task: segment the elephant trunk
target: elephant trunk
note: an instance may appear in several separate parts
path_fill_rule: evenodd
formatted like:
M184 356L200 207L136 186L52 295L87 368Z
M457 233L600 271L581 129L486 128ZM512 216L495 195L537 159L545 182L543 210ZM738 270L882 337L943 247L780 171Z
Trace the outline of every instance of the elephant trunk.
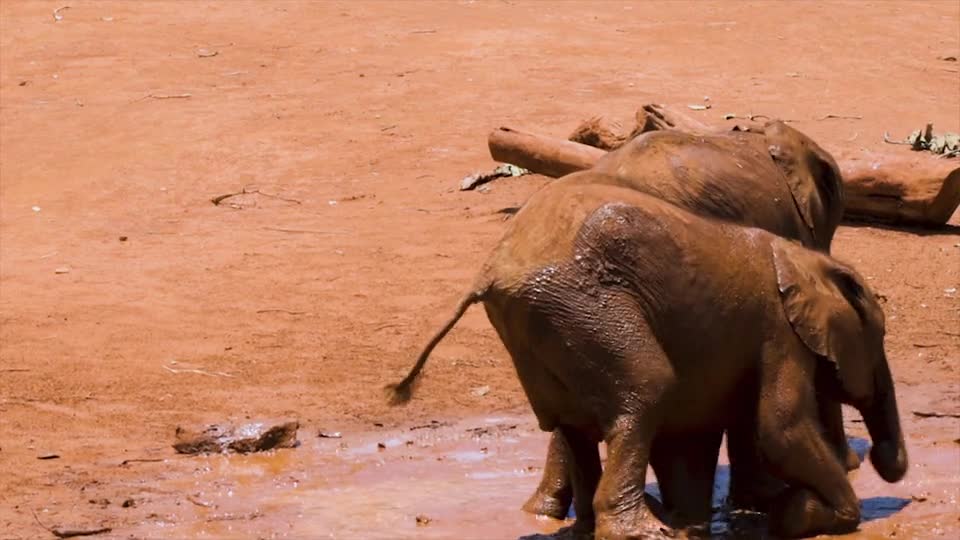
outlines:
M895 394L891 376L888 369L880 379L888 379L877 385L873 401L861 410L866 425L872 440L873 445L870 452L870 460L878 474L886 481L892 483L901 480L905 474L908 466L907 453L901 428Z

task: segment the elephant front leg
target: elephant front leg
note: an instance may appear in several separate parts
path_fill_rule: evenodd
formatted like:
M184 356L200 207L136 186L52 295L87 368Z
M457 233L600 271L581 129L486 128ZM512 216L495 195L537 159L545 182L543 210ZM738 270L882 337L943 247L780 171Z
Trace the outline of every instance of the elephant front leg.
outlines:
M789 418L761 425L761 451L772 472L791 486L774 500L770 509L770 527L775 534L785 537L800 537L827 533L842 534L856 530L860 521L859 502L846 476L846 470L833 447L826 443L816 423L797 415L797 410L778 404L765 409L779 412Z
M705 527L708 533L712 509L712 497L717 460L722 438L722 429L712 433L674 436L658 435L654 441L650 460L658 482L667 522L673 527L686 527L699 530Z
M823 427L826 440L835 451L847 471L855 470L860 466L861 460L854 450L849 446L844 429L841 403L832 397L820 394L817 399L818 413Z
M596 520L595 539L602 540L646 538L653 532L659 532L660 524L654 519L645 503L645 483L652 439L651 431L637 421L642 414L619 419L607 437L607 461L593 503ZM579 495L575 493L575 505Z
M835 366L822 364L816 366L815 379L815 385L818 415L820 421L823 427L824 435L828 444L837 452L839 458L849 472L860 467L861 461L856 452L849 446L844 429L841 402L837 397L839 383Z
M755 423L745 423L729 427L727 434L727 446L730 465L730 478L727 505L733 510L748 510L766 512L770 504L786 487L780 479L773 477L763 465L756 442L756 434L757 428Z
M542 515L561 520L567 516L573 497L573 490L570 479L570 460L569 449L559 428L553 432L550 439L547 456L541 481L536 490L523 506L524 511L537 515Z

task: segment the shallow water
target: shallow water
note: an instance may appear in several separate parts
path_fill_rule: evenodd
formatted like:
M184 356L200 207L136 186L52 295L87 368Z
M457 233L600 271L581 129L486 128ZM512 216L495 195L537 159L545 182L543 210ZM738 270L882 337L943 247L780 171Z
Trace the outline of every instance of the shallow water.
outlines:
M341 439L313 438L315 431L300 430L301 447L256 455L195 457L191 474L174 474L156 484L159 489L189 494L188 502L144 524L135 533L154 538L217 538L250 537L391 539L396 538L556 538L555 532L573 522L532 517L519 509L538 482L547 440L528 417L495 417L402 428L343 433ZM867 462L850 476L862 501L864 522L854 538L886 538L892 535L908 538L956 537L958 526L957 500L960 483L960 446L911 446L911 469L905 482L886 485ZM727 489L728 477L724 450L716 481L715 506L720 506ZM711 528L720 537L729 536L728 516L717 514ZM854 447L861 453L869 449L866 440L853 438ZM647 490L657 495L655 477L649 473ZM749 537L764 538L753 519Z

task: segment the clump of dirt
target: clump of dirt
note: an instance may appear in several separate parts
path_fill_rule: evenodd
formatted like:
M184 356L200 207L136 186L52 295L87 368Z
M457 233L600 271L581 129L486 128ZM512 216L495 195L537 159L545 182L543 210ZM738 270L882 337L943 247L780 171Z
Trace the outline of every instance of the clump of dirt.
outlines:
M297 438L298 422L293 421L272 425L261 423L250 423L235 427L227 425L210 425L198 433L179 426L175 429L177 441L172 447L180 454L202 454L231 452L240 453L260 452L280 448L293 448L299 445Z

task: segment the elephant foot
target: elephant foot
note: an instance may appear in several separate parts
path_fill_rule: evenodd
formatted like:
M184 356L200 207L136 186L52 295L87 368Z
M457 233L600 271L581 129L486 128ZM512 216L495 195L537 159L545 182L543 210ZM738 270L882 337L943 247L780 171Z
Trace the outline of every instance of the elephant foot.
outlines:
M597 518L596 527L594 535L595 540L638 540L676 538L678 532L671 529L652 516L646 507L636 511L629 511Z
M600 537L595 537L595 522L591 519L583 519L578 517L572 526L567 529L574 540L593 540Z
M843 534L850 533L856 530L860 522L859 508L846 513L838 512L824 504L821 499L811 492L803 489L789 489L775 500L769 516L770 531L777 536L787 538L794 538L824 534Z
M523 505L523 510L532 514L545 516L561 520L567 518L572 500L572 495L563 493L554 495L545 493L537 490Z

